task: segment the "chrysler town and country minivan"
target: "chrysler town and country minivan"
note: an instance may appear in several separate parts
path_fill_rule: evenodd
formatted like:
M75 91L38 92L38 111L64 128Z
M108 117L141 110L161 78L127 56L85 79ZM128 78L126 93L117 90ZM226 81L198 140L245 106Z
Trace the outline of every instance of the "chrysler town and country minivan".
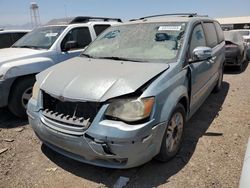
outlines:
M223 65L225 61L225 48L224 35L218 22L210 18L194 14L182 15L162 15L146 17L111 27L102 33L80 56L64 62L46 70L36 76L36 82L33 89L33 95L28 105L29 122L42 142L54 150L71 158L94 165L112 168L128 168L140 165L155 157L162 161L166 161L175 156L181 146L185 123L197 110L212 91L219 91L222 85L223 73Z

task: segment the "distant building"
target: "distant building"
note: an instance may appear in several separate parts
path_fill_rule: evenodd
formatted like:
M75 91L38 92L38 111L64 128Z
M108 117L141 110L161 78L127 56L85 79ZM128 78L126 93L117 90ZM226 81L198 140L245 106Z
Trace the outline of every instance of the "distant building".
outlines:
M223 30L240 29L250 29L250 16L246 16L242 17L230 17L220 18L216 18L219 22L221 25Z

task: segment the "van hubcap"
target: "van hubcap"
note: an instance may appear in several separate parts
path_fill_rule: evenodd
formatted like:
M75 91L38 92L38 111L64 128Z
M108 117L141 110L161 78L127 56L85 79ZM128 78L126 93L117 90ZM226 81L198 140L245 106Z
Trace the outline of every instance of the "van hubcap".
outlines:
M21 99L22 101L22 106L26 109L27 109L27 105L29 100L32 96L32 87L31 87L27 89L26 89L23 94Z
M172 152L176 150L180 143L182 135L183 130L183 126L184 120L182 114L180 112L176 112L172 117L169 123L167 130L166 144L167 150L168 152Z

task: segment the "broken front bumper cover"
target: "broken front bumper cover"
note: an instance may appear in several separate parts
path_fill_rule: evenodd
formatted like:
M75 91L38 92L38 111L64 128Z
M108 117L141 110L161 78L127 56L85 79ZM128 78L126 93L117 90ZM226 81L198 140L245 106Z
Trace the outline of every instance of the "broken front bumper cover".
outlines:
M29 114L29 122L37 135L42 141L45 144L54 150L66 156L82 162L99 166L111 168L119 168L119 169L135 167L146 163L159 153L162 139L165 130L164 123L158 124L154 126L152 121L146 123L138 129L132 130L134 131L119 130L115 127L113 121L105 120L103 122L95 123L98 121L93 121L89 128L83 133L85 134L79 136L67 134L53 129L53 125L43 119L42 112L32 111L29 106L28 116ZM28 105L32 107L32 99ZM111 126L107 126L110 122ZM96 130L99 126L100 130ZM144 130L146 126L147 131Z

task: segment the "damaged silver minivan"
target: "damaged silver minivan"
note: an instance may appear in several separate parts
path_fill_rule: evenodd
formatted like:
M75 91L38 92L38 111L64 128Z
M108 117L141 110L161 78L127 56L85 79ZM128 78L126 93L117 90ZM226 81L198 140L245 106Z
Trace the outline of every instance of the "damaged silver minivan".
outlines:
M62 154L77 160L94 165L112 168L131 168L142 164L155 157L162 161L166 161L175 156L181 145L185 123L197 110L212 91L219 91L222 85L223 73L223 65L225 61L225 45L223 33L218 22L210 18L193 14L161 15L142 18L109 28L105 31L78 57L65 61L46 70L36 76L36 82L33 89L33 95L29 102L27 112L29 117L29 121L37 135L45 145Z

